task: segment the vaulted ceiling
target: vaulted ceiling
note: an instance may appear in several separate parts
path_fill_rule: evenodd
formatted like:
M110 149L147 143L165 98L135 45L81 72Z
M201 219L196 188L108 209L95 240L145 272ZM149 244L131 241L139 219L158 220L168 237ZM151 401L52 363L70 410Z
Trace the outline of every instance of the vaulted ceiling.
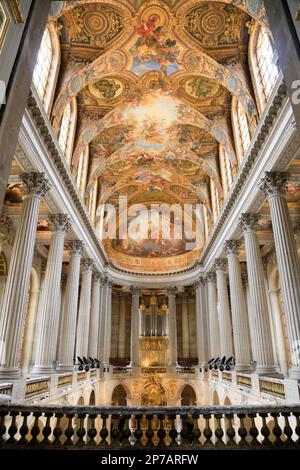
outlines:
M205 204L211 226L211 201L209 182L213 178L221 199L223 195L220 175L219 152L222 147L227 151L233 164L237 163L232 129L231 104L234 95L243 102L249 113L254 113L255 105L248 64L248 26L251 19L264 22L263 2L256 0L208 1L109 0L105 1L67 1L60 17L53 18L60 36L61 50L61 70L53 110L53 121L59 124L66 102L76 97L78 112L73 161L74 167L84 149L88 144L90 157L87 194L97 178L99 183L99 204L105 202L117 204L119 195L128 196L129 204L140 203L147 205L155 203L200 203ZM106 240L104 244L110 258L118 265L130 269L157 271L184 267L198 258L204 241L203 236L199 249L192 251L186 249L185 240L164 242L160 240Z

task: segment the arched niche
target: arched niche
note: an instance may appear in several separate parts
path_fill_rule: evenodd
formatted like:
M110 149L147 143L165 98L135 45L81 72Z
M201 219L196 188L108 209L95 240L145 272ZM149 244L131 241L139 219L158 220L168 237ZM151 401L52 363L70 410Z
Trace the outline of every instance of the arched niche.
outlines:
M195 391L191 385L185 385L182 390L181 395L181 406L196 406L197 403Z
M127 406L127 393L124 387L125 386L118 384L113 391L112 396L112 406Z

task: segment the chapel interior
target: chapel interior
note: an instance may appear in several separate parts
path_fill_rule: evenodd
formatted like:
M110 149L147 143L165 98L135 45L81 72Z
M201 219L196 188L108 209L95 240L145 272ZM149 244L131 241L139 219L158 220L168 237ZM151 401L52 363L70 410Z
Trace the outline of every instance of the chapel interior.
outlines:
M0 443L12 446L34 442L70 446L171 446L238 445L294 446L300 443L300 7L297 0L85 0L65 1L0 0Z

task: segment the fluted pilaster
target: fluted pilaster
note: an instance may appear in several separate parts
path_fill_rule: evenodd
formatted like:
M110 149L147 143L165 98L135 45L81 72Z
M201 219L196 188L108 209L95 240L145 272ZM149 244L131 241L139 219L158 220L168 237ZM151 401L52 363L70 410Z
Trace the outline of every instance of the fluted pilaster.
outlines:
M262 259L257 236L255 232L255 227L260 219L257 214L246 213L241 215L239 222L241 228L243 232L245 243L247 262L247 267L249 288L249 292L251 303L251 309L253 329L255 345L256 361L257 361L256 372L260 374L267 373L273 373L277 371L272 344L271 328L268 311L268 306L264 280Z
M239 255L240 241L238 240L228 240L225 244L225 251L227 255L230 287L231 309L232 315L233 330L235 357L235 367L237 371L247 370L251 369L250 363L251 359L250 336L246 305L244 294L240 264L238 256Z
M106 368L109 364L111 348L111 320L112 298L112 283L111 281L107 279L106 282L105 288L106 292L105 313L105 322L104 345L104 350L103 363Z
M94 273L92 277L92 291L91 310L89 330L88 355L93 358L97 358L98 354L98 341L100 318L100 307L101 285L101 273Z
M132 297L131 312L131 364L134 368L139 366L139 298L140 292L137 287L132 287L131 290Z
M217 299L216 275L213 271L207 274L207 288L209 311L209 324L210 346L210 354L211 358L216 358L220 356L220 332L218 314Z
M177 334L176 311L176 295L177 291L176 287L169 287L167 293L168 291L168 317L169 329L168 327L169 333L169 366L177 366Z
M91 307L91 293L92 273L94 265L94 261L91 259L83 259L82 264L83 268L82 273L81 286L79 306L77 327L76 342L76 356L83 357L88 355L88 348L89 330Z
M119 321L118 338L118 357L121 358L125 358L126 336L126 296L123 294L121 294L120 297Z
M216 271L217 284L218 302L219 331L220 329L220 348L221 356L226 356L227 358L233 355L232 327L231 320L229 300L227 283L226 268L227 264L225 259L219 258L215 260L214 266Z
M183 358L188 358L189 356L189 328L188 311L187 296L185 293L182 298L182 354Z
M207 317L208 313L207 294L207 281L206 277L200 277L198 282L196 284L196 318L197 340L197 346L199 366L202 367L206 367L208 362L208 356L209 352L208 343L209 336L208 331L208 324Z
M77 312L78 306L79 281L80 277L80 262L84 245L82 241L77 240L70 243L70 261L68 270L66 290L64 307L60 333L60 337L58 357L58 370L73 370L73 360L75 344Z
M287 174L278 172L267 172L264 179L260 182L260 189L264 192L268 199L270 208L275 247L278 264L278 268L282 291L282 293L292 359L292 367L289 372L291 378L300 379L300 356L299 352L300 348L300 268L295 237L286 198L287 184Z
M71 225L68 216L64 214L56 214L50 216L51 228L52 233L46 269L44 285L41 295L41 308L38 314L40 318L39 324L38 341L35 356L35 361L32 373L54 373L53 364L56 358L57 335L58 331L60 308L60 287L62 267L65 234L69 229Z
M43 173L32 173L24 173L21 177L23 181L25 194L20 222L16 232L9 268L6 285L3 296L0 318L0 378L20 377L19 360L20 344L30 278L34 248L36 236L36 227L41 199L50 188L49 184Z

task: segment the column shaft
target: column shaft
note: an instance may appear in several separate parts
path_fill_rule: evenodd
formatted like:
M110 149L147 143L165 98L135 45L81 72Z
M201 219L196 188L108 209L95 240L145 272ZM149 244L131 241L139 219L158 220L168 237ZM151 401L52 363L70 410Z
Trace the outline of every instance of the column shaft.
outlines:
M182 299L182 352L183 358L189 358L189 329L188 308L187 297L185 294Z
M80 262L83 250L83 242L79 241L75 241L70 244L70 261L68 271L66 290L65 301L61 326L58 359L59 362L58 367L59 370L73 370L73 362L75 350L76 326L78 303L79 284L80 274Z
M131 318L131 363L132 367L139 367L139 289L134 287L131 289L132 295Z
M300 346L300 267L294 234L285 193L287 189L287 174L276 172L267 172L265 177L262 181L260 187L268 197L271 215L273 232L280 280L290 346L292 359L292 367L289 372L290 378L300 379L300 356L299 352Z
M40 319L39 324L38 341L36 350L34 367L32 373L51 373L54 371L53 366L56 356L57 335L58 331L60 307L60 288L63 254L65 233L70 227L69 218L63 214L57 214L50 217L52 233L49 252L48 256L43 290L41 294L41 309L38 313Z
M124 359L125 357L126 335L126 297L123 293L120 298L119 319L118 341L118 357Z
M177 366L177 333L176 310L176 295L177 289L172 287L168 289L168 315L169 323L168 321L169 327L169 366Z
M220 348L221 356L225 356L228 358L233 355L232 327L231 321L229 299L228 293L227 280L225 270L226 262L222 259L217 259L215 263L217 282L218 304L219 321L220 337Z
M212 272L207 275L207 282L208 280L207 289L208 296L209 314L209 324L210 346L210 358L216 358L220 356L220 335L218 313L217 302L217 298L216 277L215 273Z
M84 259L82 263L83 267L80 296L78 316L77 326L76 343L76 359L78 355L81 359L83 356L87 357L88 353L89 325L90 321L91 305L91 291L92 275L92 271L94 264L93 260L89 259Z
M247 267L249 287L249 293L252 307L251 311L253 324L255 348L257 364L256 368L256 372L260 374L267 373L273 373L277 371L275 364L271 333L271 328L269 319L268 306L265 287L262 262L258 239L256 234L254 228L258 221L258 216L254 214L242 214L240 220L240 224L243 231L245 243L247 262Z
M233 330L235 357L235 367L237 371L247 370L251 370L250 360L251 362L249 324L248 323L246 304L244 294L240 264L238 256L240 243L238 240L230 240L225 243L225 249L228 260L228 264L230 287L231 309L232 314Z
M208 312L207 297L207 281L205 277L201 277L196 285L196 318L197 340L197 345L199 366L203 368L207 366L208 360L208 340L207 317Z
M24 184L25 194L20 223L17 229L14 242L5 289L1 306L0 325L0 378L12 377L20 377L19 361L20 345L30 279L36 234L36 227L41 199L50 186L42 173L30 173L22 175Z
M88 355L93 358L97 358L98 354L98 341L100 318L100 305L101 287L100 280L101 282L101 277L99 273L94 273L92 280L92 293L91 310L89 330Z
M111 319L112 297L112 285L111 281L107 281L106 292L106 297L105 318L105 322L104 345L104 366L109 366L109 363L111 351Z

